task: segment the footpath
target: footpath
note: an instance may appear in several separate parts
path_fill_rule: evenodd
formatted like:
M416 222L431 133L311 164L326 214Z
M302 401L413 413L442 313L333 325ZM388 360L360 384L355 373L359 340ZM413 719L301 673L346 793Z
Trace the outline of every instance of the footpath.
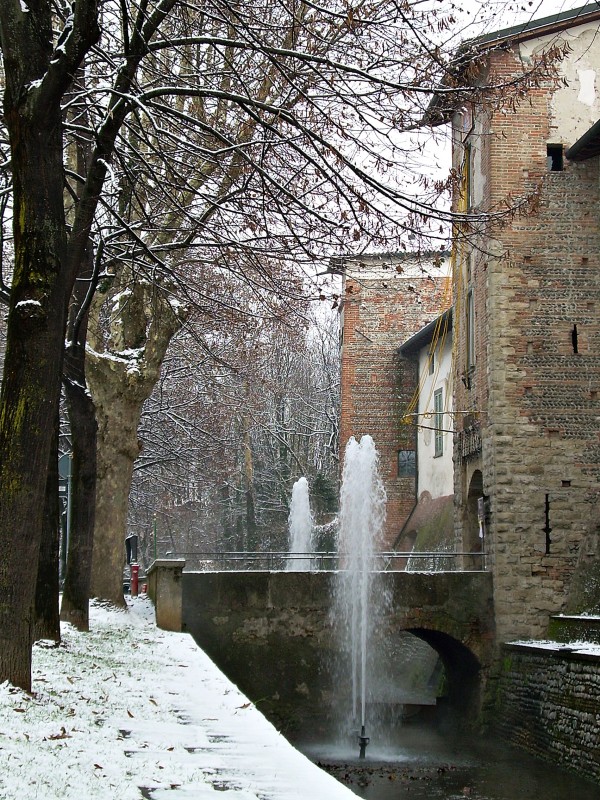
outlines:
M62 645L39 641L34 648L32 696L5 683L0 686L0 800L280 800L351 800L357 796L296 751L214 664L187 634L171 633L156 629L152 605L145 597L132 599L127 612L92 604L90 633L84 634L64 625Z

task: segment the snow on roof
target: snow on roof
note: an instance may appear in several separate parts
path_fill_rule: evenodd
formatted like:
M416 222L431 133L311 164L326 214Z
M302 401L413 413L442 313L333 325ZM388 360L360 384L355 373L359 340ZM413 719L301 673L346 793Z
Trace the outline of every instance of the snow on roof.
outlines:
M63 629L63 643L57 647L47 641L36 644L33 655L33 692L31 696L6 683L0 685L0 797L4 800L32 800L38 798L69 800L138 800L143 796L157 800L163 797L215 798L215 790L225 791L231 800L351 800L355 795L293 748L196 645L189 635L159 631L153 621L153 608L147 599L135 598L128 613L94 604L91 610L91 633L80 633L67 624Z
M582 641L558 642L554 640L519 640L505 643L505 646L536 651L552 652L558 654L572 654L575 656L583 656L587 658L600 659L600 645L592 642Z

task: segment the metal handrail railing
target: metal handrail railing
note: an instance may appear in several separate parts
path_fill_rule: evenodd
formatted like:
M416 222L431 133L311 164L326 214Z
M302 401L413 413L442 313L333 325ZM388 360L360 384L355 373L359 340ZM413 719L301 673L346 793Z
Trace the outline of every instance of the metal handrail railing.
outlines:
M169 551L165 554L167 558L181 558L186 560L186 570L210 572L227 571L321 571L344 570L344 556L332 551L314 551L298 553L291 553L287 551L268 551L264 552L244 551ZM466 571L477 570L482 571L486 569L486 553L481 551L474 552L450 551L381 551L373 554L373 571L387 571L406 570L408 565L408 571ZM428 569L419 568L423 561L431 562ZM440 563L452 562L450 567L440 569Z

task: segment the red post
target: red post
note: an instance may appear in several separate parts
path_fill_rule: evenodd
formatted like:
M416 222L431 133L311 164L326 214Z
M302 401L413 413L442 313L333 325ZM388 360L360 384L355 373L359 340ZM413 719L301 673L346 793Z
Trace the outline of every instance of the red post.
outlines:
M139 568L139 564L131 564L131 596L138 596L138 586Z

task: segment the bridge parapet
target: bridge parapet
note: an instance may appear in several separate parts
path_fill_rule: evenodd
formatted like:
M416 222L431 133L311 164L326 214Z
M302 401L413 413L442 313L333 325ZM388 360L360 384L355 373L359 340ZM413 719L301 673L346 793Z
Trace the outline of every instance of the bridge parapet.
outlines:
M256 571L294 571L298 568L302 571L334 571L344 567L336 551L311 551L307 552L271 551L260 552L252 551L191 551L189 552L167 552L168 559L179 558L185 559L188 571L212 572L233 571L251 572ZM481 551L475 552L437 551L382 551L374 553L372 567L376 571L433 571L437 572L483 570L487 569L487 554Z

